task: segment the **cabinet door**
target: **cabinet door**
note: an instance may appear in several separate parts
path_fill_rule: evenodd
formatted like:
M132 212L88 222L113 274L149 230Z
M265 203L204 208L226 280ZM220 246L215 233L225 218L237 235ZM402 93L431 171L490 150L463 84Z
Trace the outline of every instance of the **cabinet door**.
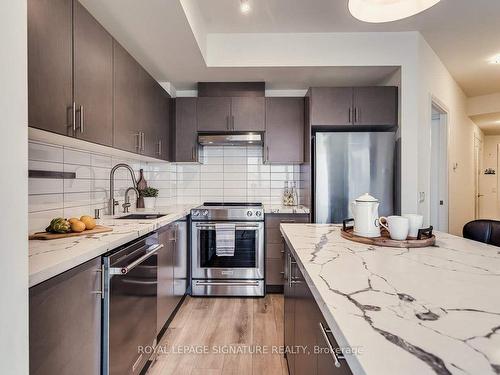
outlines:
M299 351L295 356L295 368L296 374L311 374L315 375L317 372L317 355L313 352L317 341L317 326L316 303L313 296L306 283L301 273L297 267L295 280L292 280L295 290L295 324L294 328L295 344L304 347L306 351Z
M174 254L175 232L175 225L169 225L159 232L159 242L164 246L158 253L158 278L157 301L157 334L159 333L174 310L176 306L176 300L174 297Z
M132 152L139 152L139 137L138 135L141 123L140 118L140 72L141 68L131 55L120 45L115 40L114 45L114 122L113 130L114 140L113 147Z
M73 97L72 86L73 63L72 58L73 49L72 44L72 0L29 0L27 4L28 18L28 125L33 127L66 135L73 135L72 120L72 101Z
M273 163L302 163L304 154L303 136L304 134L304 98L289 98L273 97L271 98L266 98L266 132L265 136L266 150L266 162Z
M152 101L149 106L151 121L149 131L145 134L146 148L146 154L149 156L165 160L169 160L169 133L170 97L166 91L154 80L153 84Z
M236 131L266 131L265 122L265 97L233 97L231 100L231 130Z
M74 0L74 95L77 108L77 127L75 135L79 138L112 147L113 140L113 39L106 31L80 3Z
M316 344L318 349L317 360L317 375L350 375L352 373L347 363L344 359L338 359L340 367L335 366L335 360L330 350L329 344L340 353L339 347L332 334L327 331L329 331L328 326L321 313L318 306L316 304L316 311L314 314L316 326L310 328L314 328L316 333Z
M352 117L353 89L345 87L339 87L335 88L311 88L311 95L310 120L312 126L341 126L352 125Z
M182 98L175 98L175 114L174 135L172 144L174 156L173 161L178 162L193 162L197 160L197 117L197 98Z
M176 237L174 255L174 294L177 304L187 291L187 268L188 270L187 261L188 256L187 241L187 236L188 230L186 221L179 221L175 223L176 227Z
M286 249L285 277L284 294L284 342L285 348L292 348L296 345L295 336L295 291L294 284L292 284L294 265L294 261L288 249ZM299 375L295 370L295 354L289 351L286 356L289 371L289 375Z
M97 258L33 287L29 291L29 341L30 375L75 374L100 374L101 344L101 294L96 292L101 292L101 258Z
M197 125L198 131L203 132L228 131L230 130L231 102L231 98L223 97L199 97L197 103Z
M376 87L362 87L354 88L354 116L353 120L355 125L377 126L397 126L398 122L398 96L397 87L387 86L380 86Z

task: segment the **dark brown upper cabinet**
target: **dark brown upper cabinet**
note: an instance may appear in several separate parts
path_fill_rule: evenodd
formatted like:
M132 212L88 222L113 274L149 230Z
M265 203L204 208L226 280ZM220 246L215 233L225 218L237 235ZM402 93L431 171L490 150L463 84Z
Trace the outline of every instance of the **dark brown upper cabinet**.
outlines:
M199 132L221 132L230 131L231 127L231 98L227 97L199 97L197 105L197 127Z
M355 125L376 126L397 126L398 122L398 91L397 87L389 86L379 86L375 87L364 87L354 88L354 94L353 101L354 113L353 120Z
M337 87L325 87L315 88L310 88L310 93L309 97L310 103L310 123L314 126L343 126L352 125L353 88Z
M78 1L74 1L74 100L76 107L76 129L75 136L85 140L109 146L113 146L113 38Z
M29 0L27 4L28 18L28 122L29 126L65 135L73 135L72 113L73 91L73 83L72 79L73 69L73 49L72 0Z
M181 97L175 99L175 122L172 140L172 151L173 161L178 162L194 162L198 160L197 131L197 98L193 97Z
M304 98L288 97L268 97L266 100L265 121L266 125L265 130L265 161L268 163L302 163L304 160Z
M310 89L307 96L309 108L309 122L311 126L324 127L348 127L353 125L358 126L383 128L388 129L398 127L398 87L380 86L373 87L356 87L352 88L346 87L315 87Z
M114 147L127 151L138 153L142 151L141 146L142 142L140 130L141 121L140 102L141 94L140 85L141 67L135 60L119 43L114 41L114 93L113 97L114 101L114 125L113 129L114 141Z
M265 118L265 97L231 97L231 131L266 131Z
M201 132L222 132L261 131L265 130L265 97L199 97L197 108L197 129Z

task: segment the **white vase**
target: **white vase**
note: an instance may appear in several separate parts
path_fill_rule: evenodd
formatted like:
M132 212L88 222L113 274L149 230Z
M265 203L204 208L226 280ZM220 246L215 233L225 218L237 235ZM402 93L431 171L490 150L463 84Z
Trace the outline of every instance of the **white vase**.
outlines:
M144 205L146 209L151 209L155 208L156 202L156 197L144 197Z

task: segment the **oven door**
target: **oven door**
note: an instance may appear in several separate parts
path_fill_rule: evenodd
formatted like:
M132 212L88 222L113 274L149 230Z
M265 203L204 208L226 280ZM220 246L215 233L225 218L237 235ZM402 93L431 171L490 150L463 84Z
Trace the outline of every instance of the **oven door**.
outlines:
M214 222L192 222L192 278L197 279L264 279L264 222L236 222L235 245L235 249L234 256L229 256L219 257L216 253L216 231Z

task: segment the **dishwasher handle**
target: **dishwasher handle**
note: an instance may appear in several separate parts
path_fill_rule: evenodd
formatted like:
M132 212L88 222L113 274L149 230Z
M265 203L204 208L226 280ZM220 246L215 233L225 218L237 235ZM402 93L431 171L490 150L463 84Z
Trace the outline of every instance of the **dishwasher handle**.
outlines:
M131 263L123 267L113 267L109 268L109 275L125 275L137 266L158 252L158 251L165 246L162 244L155 244L146 249L146 254L145 254Z

